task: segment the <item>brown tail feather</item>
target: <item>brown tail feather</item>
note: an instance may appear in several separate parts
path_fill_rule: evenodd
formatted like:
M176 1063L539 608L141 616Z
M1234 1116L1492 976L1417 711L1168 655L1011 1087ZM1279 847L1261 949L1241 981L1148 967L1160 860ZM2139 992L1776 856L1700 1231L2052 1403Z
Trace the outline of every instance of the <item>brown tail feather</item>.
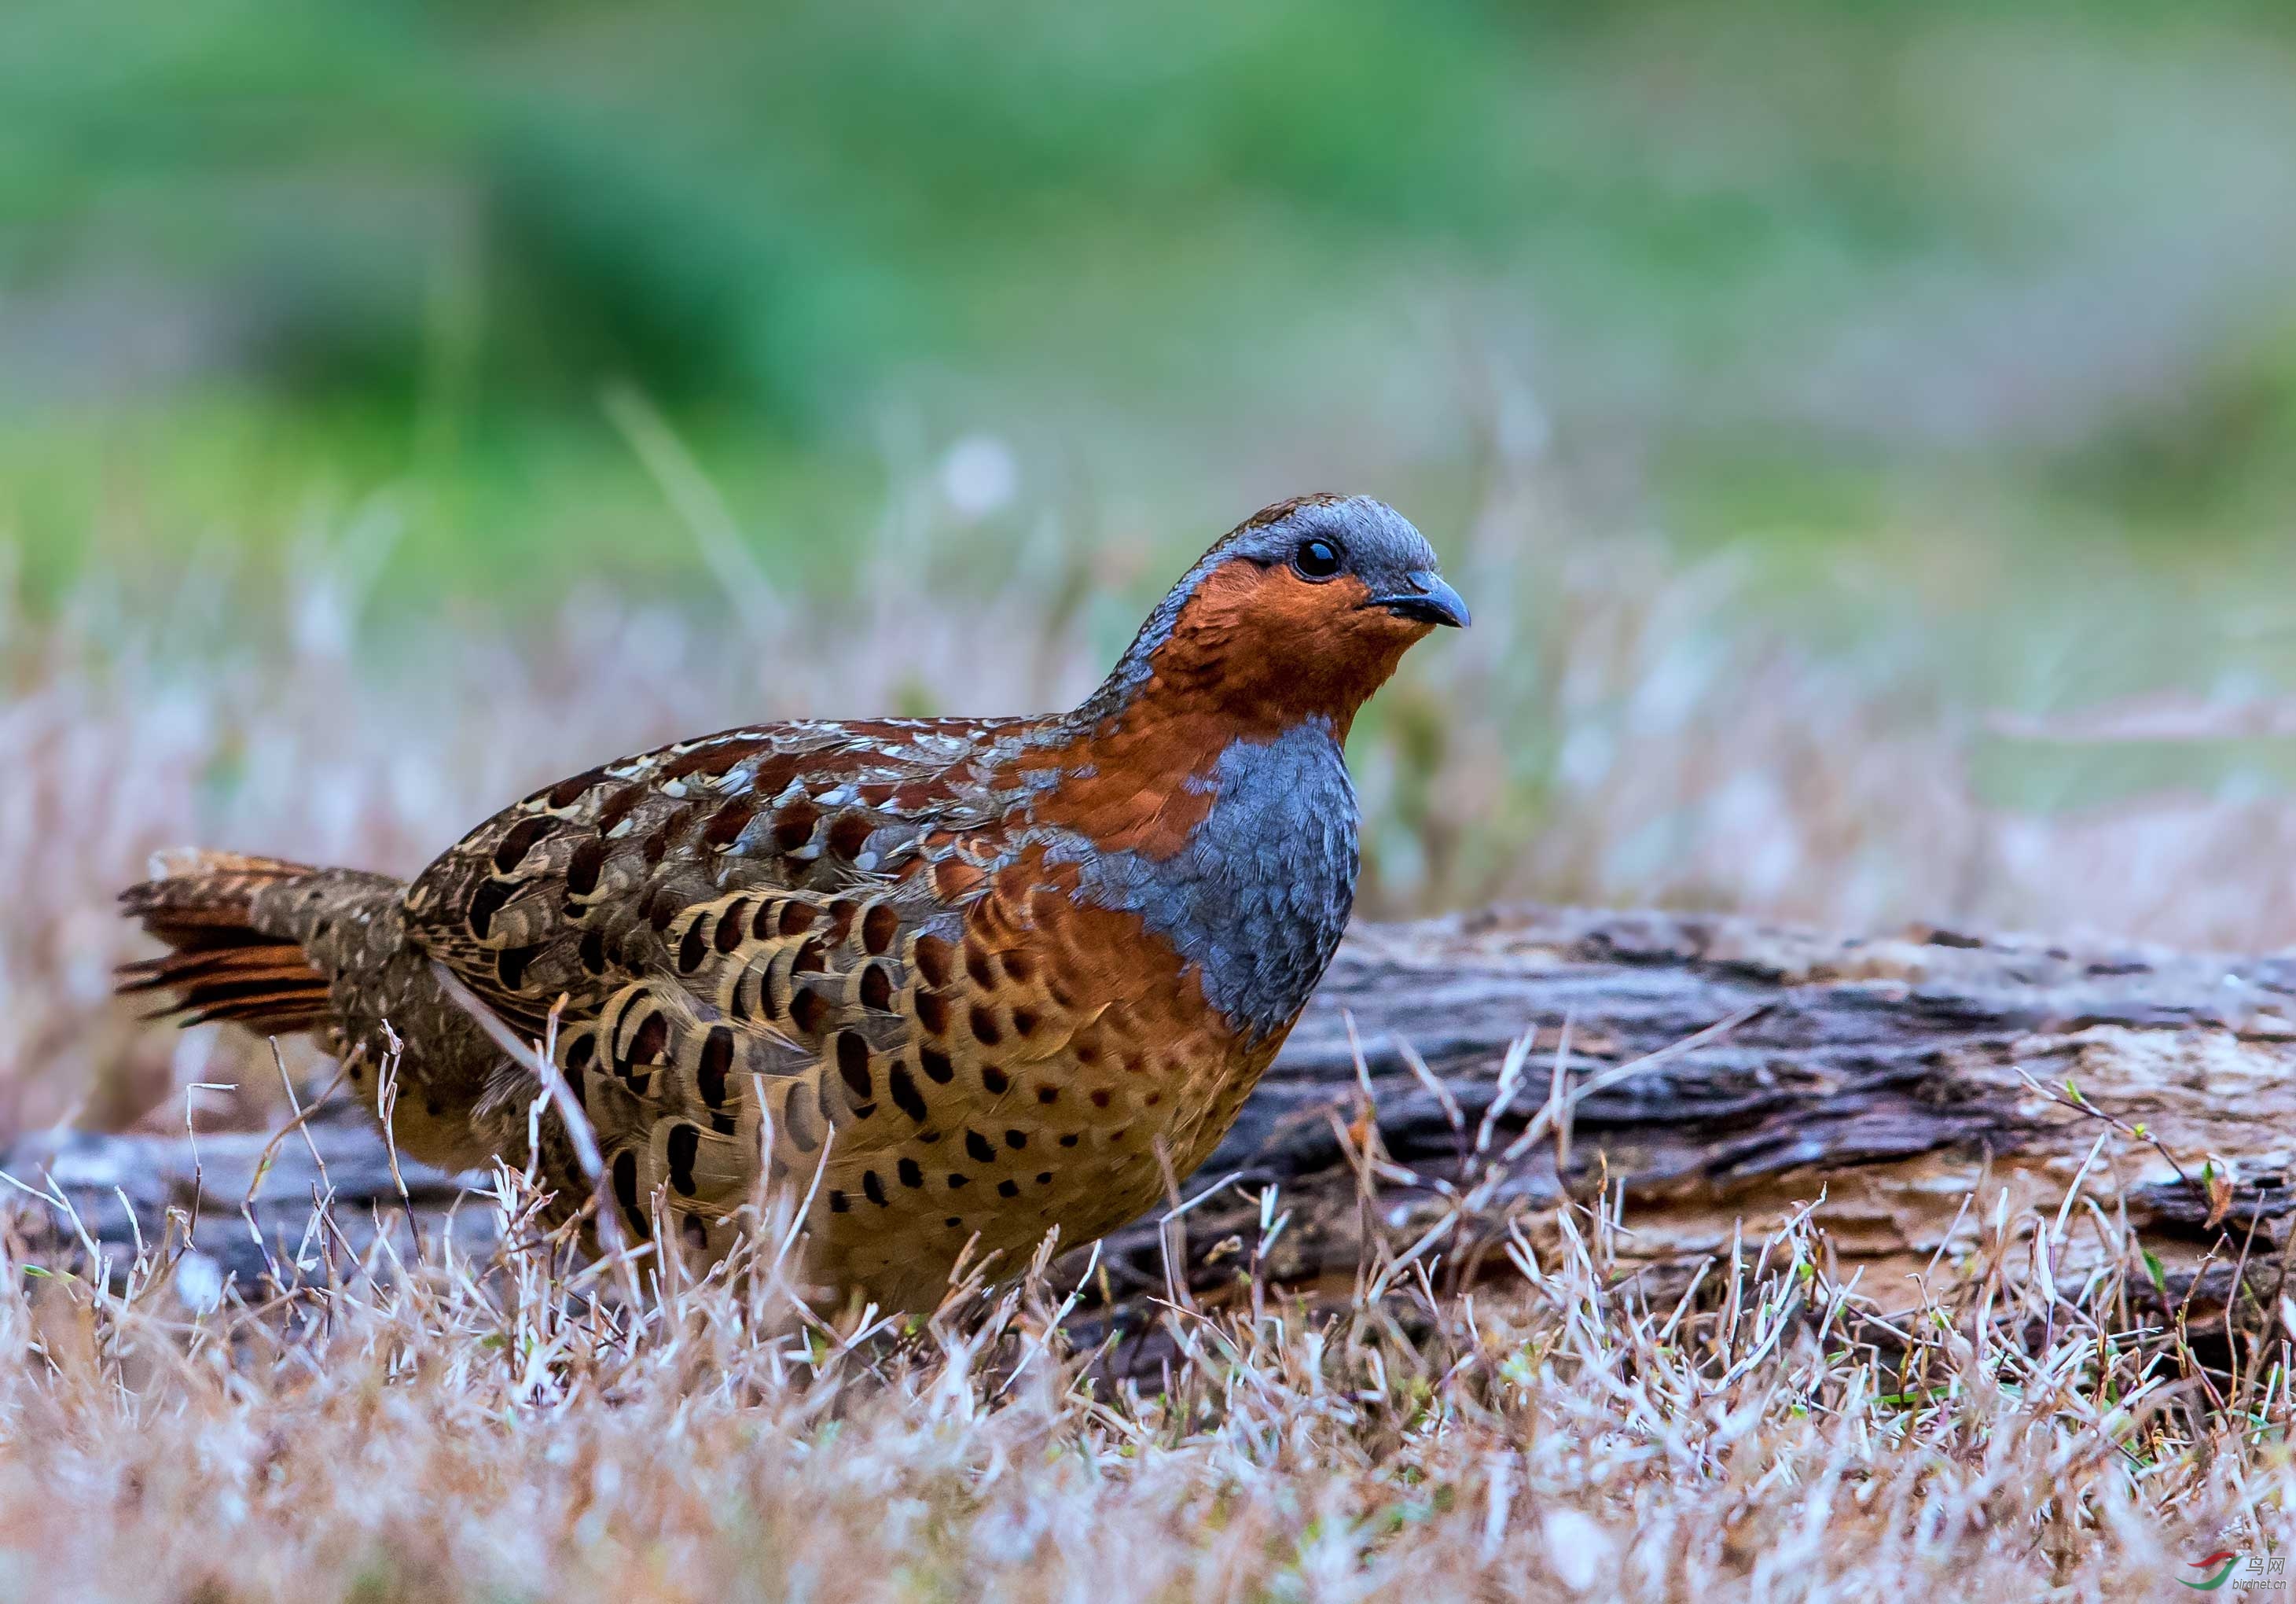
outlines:
M233 1019L266 1034L288 1034L316 1028L328 1017L329 978L311 964L299 941L256 927L253 902L258 892L325 872L290 862L219 852L201 852L161 865L160 876L129 888L121 897L125 913L174 950L160 958L122 967L118 989L124 994L168 993L171 999L154 1016L184 1013L187 1023Z

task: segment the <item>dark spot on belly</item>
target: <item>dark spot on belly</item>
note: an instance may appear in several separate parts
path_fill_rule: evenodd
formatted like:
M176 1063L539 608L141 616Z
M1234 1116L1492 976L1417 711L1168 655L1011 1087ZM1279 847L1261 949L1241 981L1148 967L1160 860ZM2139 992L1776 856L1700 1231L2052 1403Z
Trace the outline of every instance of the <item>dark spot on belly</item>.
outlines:
M720 916L714 934L713 947L719 955L730 955L741 945L750 911L746 901L737 899Z
M778 921L778 933L785 936L799 934L811 928L820 914L817 907L807 901L792 899L781 905Z
M881 1207L887 1205L888 1200L883 1186L877 1173L873 1170L865 1172L863 1178L863 1192L870 1202Z
M616 1196L629 1226L642 1238L650 1234L649 1222L641 1212L638 1193L638 1159L634 1150L625 1148L613 1159L612 1180Z
M899 928L899 917L890 902L881 901L871 905L862 923L864 950L872 956L882 956L889 953Z
M952 953L950 943L939 935L926 934L919 937L914 946L914 961L920 975L927 986L938 988L946 985L950 978Z
M734 1056L735 1041L731 1026L719 1024L712 1027L706 1038L700 1056L696 1076L697 1089L707 1105L714 1109L723 1106L726 1095L728 1077Z
M906 1064L897 1063L889 1070L888 1082L889 1093L896 1106L920 1124L928 1117L928 1107Z
M650 1012L632 1035L624 1062L632 1068L659 1063L667 1047L669 1027L668 1019L657 1008Z
M1010 1179L998 1182L997 1190L1000 1196L1006 1198L1013 1198L1018 1196L1019 1189L1017 1183Z
M969 1021L972 1034L983 1045L993 1046L1001 1041L1002 1034L992 1011L983 1005L975 1005L970 1009Z
M945 1034L948 1024L948 1004L941 993L931 991L920 991L914 994L914 1007L920 1026L929 1034L938 1036Z
M953 1080L955 1072L953 1063L946 1054L931 1048L922 1048L919 1055L921 1066L928 1078L937 1083L946 1085Z
M864 969L858 989L860 1000L865 1008L882 1012L891 1012L893 1004L893 984L888 968L882 964L872 963Z
M961 1173L950 1173L947 1179L947 1188L952 1190L958 1190L970 1184L970 1178Z
M969 1156L984 1164L993 1162L995 1157L995 1150L988 1139L976 1131L968 1130L965 1134L964 1144Z
M788 1016L791 1023L800 1032L810 1035L817 1032L828 1011L828 1004L810 987L798 986L794 991L789 1003Z
M897 1173L901 1184L910 1189L921 1188L924 1182L921 1167L911 1158L904 1157L899 1160L897 1168Z
M682 974L691 975L700 967L709 954L709 947L702 930L701 921L697 919L688 929L680 942L677 957L678 968Z
M863 1102L870 1101L874 1095L870 1051L867 1041L856 1031L845 1031L839 1033L836 1045L836 1054L840 1075L855 1098Z
M793 1089L783 1106L783 1124L792 1144L800 1152L811 1153L818 1145L823 1132L815 1116L807 1112L807 1100L800 1095L802 1088Z
M692 1197L696 1189L693 1164L698 1155L700 1131L697 1126L682 1123L672 1128L667 1141L666 1147L671 1186L683 1196Z
M1009 1077L997 1065L984 1064L980 1071L984 1090L992 1096L1003 1096L1010 1088Z
M1060 1095L1057 1088L1050 1085L1038 1086L1036 1094L1037 1101L1041 1104L1048 1106L1057 1103Z
M1007 1129L1003 1135L1007 1147L1016 1151L1025 1149L1028 1139L1025 1132L1016 1129Z

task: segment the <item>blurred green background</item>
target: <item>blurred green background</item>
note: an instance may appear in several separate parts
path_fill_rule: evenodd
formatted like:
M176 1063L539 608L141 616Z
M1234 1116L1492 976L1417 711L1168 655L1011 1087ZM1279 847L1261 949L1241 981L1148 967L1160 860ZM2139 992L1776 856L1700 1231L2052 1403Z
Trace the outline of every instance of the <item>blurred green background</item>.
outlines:
M787 593L849 598L888 525L930 499L935 559L994 574L1054 552L1092 554L1070 588L1121 597L1095 648L1110 650L1178 563L1255 505L1311 486L1375 490L1450 547L1507 487L1536 486L1538 541L1486 533L1484 569L1518 555L1528 588L1562 554L1660 544L1680 572L1722 555L1734 566L1730 610L1837 662L1908 630L1931 643L1923 670L1972 712L2042 719L2146 694L2251 706L2296 688L2296 621L2284 600L2296 495L2296 10L2277 3L1551 4L1472 0L1192 0L1132 9L1009 0L611 5L572 0L15 0L0 13L0 527L33 615L94 586L162 609L188 573L219 565L253 592L385 498L393 536L365 558L357 605L375 620L544 617L586 585L723 615L727 572L674 492L685 455L726 504L727 539ZM2202 721L2162 755L2127 740L2070 763L2048 730L1980 731L1971 769L1988 795L2033 806L2087 805L2169 784L2278 789L2291 769L2284 735Z
M2296 934L2296 6L2166 0L1505 4L1493 0L1184 0L1134 8L1024 0L604 4L564 0L11 0L0 5L0 1131L63 1116L179 1123L184 1085L276 1079L227 1042L143 1031L109 998L111 966L142 951L111 902L154 847L192 842L408 873L509 797L615 753L733 723L800 715L1032 712L1086 692L1163 587L1217 534L1266 501L1318 487L1382 494L1427 530L1478 624L1418 649L1353 733L1367 849L1360 909L1390 916L1507 899L1731 909L1868 932L1931 921L2267 949Z
M48 582L134 543L280 542L314 489L420 488L390 586L521 593L602 564L658 575L692 560L682 542L641 548L659 502L597 405L603 382L629 380L686 429L761 544L816 545L867 529L892 455L988 430L1084 507L1110 496L1152 503L1192 542L1253 498L1330 478L1382 487L1435 526L1463 513L1494 432L1545 431L1595 522L1653 522L1683 541L2077 539L2144 543L2174 564L2195 544L2286 539L2296 453L2296 12L2279 4L1568 5L1325 0L1086 8L1029 0L826 4L13 0L0 16L0 509Z

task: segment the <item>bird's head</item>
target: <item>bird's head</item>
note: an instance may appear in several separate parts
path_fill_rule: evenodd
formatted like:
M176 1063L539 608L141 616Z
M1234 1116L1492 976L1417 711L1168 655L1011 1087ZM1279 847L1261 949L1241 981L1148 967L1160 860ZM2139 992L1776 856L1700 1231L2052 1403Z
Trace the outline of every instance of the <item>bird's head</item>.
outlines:
M1465 627L1470 616L1462 597L1439 576L1436 555L1423 535L1394 509L1372 498L1317 495L1279 503L1252 516L1216 544L1161 602L1103 690L1087 707L1105 715L1141 703L1171 712L1211 712L1247 728L1278 730L1308 718L1328 719L1341 736L1359 706L1390 676L1406 650L1439 626Z

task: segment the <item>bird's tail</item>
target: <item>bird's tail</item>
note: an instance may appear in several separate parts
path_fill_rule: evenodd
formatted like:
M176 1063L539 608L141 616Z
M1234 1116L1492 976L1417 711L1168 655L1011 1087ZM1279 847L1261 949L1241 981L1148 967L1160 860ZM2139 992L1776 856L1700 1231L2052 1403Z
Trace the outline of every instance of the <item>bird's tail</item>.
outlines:
M375 876L219 851L197 851L155 859L153 877L122 892L123 911L171 950L162 957L122 967L118 983L121 994L167 994L155 1017L181 1013L186 1024L233 1019L266 1035L316 1030L329 1016L330 976L314 962L306 946L345 895L368 894L391 884Z

